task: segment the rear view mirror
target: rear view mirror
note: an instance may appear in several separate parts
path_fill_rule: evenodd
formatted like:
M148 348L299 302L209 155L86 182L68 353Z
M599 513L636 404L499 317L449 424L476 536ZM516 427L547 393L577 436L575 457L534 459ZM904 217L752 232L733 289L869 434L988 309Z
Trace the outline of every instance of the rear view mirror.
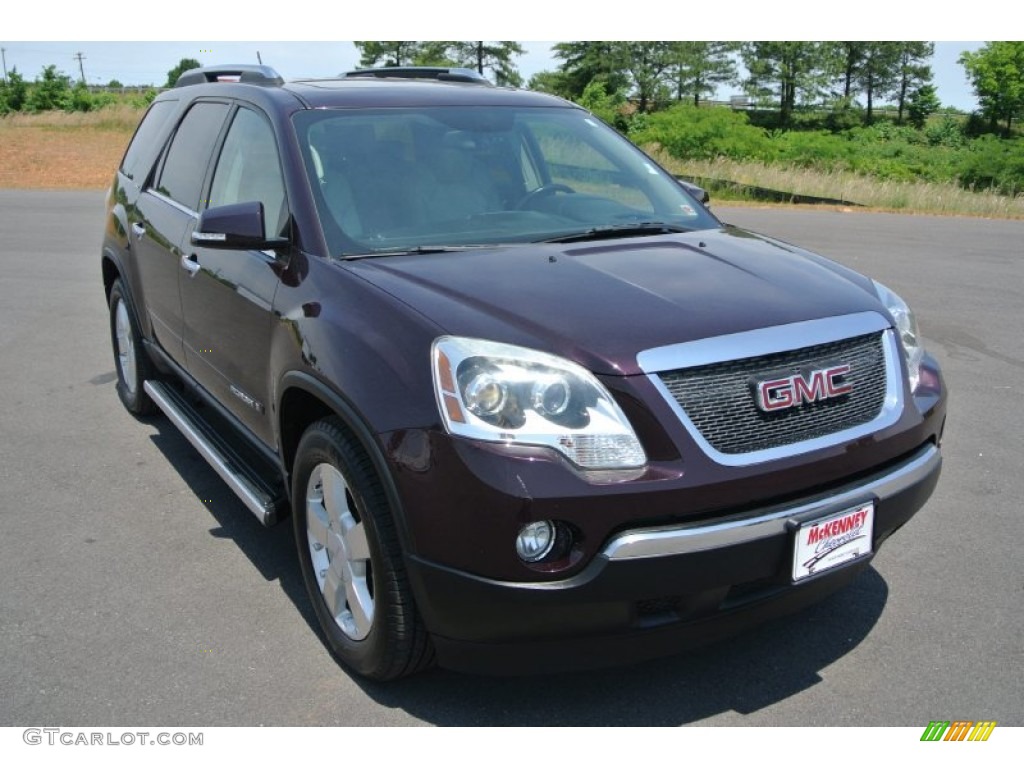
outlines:
M256 250L279 249L289 244L288 238L276 237L269 238L265 236L264 209L262 202L254 201L209 208L202 213L196 226L191 235L192 245L209 248Z

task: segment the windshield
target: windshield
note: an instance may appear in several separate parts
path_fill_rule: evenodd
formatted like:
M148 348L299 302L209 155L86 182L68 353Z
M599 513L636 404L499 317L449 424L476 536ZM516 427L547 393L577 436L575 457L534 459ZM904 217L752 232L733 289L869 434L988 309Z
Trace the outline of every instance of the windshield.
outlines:
M594 230L638 234L720 227L716 219L673 179L616 132L582 110L570 108L524 108L488 106L401 109L307 110L295 115L299 140L330 250L335 255L358 255L441 247L467 247L576 238Z

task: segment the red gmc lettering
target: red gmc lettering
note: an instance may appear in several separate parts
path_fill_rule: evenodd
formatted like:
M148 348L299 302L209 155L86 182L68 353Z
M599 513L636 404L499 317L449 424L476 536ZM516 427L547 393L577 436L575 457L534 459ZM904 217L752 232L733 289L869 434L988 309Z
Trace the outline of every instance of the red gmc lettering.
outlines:
M757 405L762 411L771 412L847 394L853 391L852 383L841 380L852 370L847 363L833 368L813 371L806 378L801 374L757 383Z
M849 365L845 364L831 369L824 372L826 381L827 393L827 397L834 397L851 393L853 388L852 383L846 382L839 385L836 380L849 374L851 369Z
M803 376L798 375L793 378L793 389L796 402L814 402L827 397L827 388L825 372L821 371L816 371L811 374L810 381L805 380Z
M787 378L758 383L758 406L765 411L773 411L791 407L795 404L791 379Z

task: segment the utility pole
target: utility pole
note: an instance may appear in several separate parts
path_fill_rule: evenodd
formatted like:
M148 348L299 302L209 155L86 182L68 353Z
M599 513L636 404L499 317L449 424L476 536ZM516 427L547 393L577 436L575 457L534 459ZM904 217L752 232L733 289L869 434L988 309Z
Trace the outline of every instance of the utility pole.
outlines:
M1 47L0 48L0 58L2 58L3 66L3 82L6 87L7 75L5 54L6 49Z
M78 60L80 68L81 81L84 86L85 83L85 78L84 73L83 60L85 57L82 52L78 52L72 57Z

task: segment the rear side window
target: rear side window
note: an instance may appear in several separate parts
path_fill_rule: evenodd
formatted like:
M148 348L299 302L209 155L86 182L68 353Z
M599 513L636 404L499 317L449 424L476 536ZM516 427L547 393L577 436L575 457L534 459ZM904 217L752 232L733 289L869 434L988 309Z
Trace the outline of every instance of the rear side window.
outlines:
M180 124L165 157L156 187L158 191L191 210L198 210L202 186L209 164L212 152L229 108L227 104L220 103L200 102L191 107Z
M170 100L153 103L142 120L123 158L120 169L125 175L134 180L137 175L144 176L151 165L141 169L138 164L148 157L154 157L156 149L155 145L163 128L172 115L179 102Z

